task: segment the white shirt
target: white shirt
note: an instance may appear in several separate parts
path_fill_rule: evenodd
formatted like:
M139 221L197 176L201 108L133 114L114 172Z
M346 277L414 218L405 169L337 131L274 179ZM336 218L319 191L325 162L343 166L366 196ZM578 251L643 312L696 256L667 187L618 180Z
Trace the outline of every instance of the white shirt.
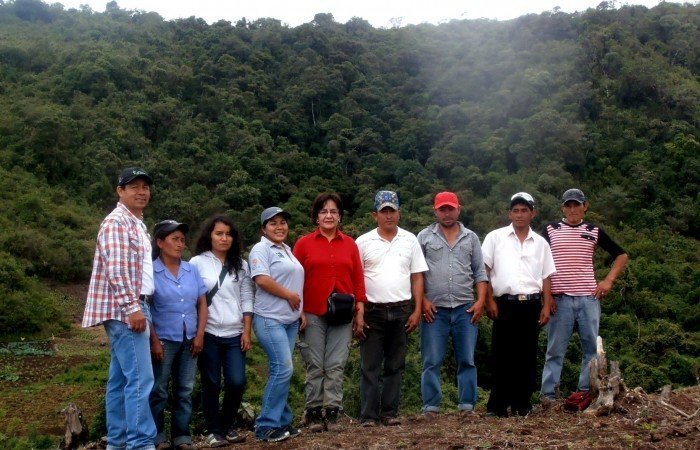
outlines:
M141 220L138 229L139 229L144 243L145 249L143 262L142 283L142 287L140 295L152 295L154 292L153 265L152 254L152 248L150 238L145 225Z
M249 267L247 261L242 261L242 268L238 273L237 281L235 272L226 274L223 283L219 282L221 271L223 266L221 262L210 250L192 258L189 262L198 269L208 291L211 291L214 286L219 286L208 308L208 318L205 331L216 336L225 338L239 336L243 331L243 315L247 313L252 315L253 309L253 283L251 279Z
M356 242L359 250L364 272L367 300L374 303L391 303L408 300L412 297L410 276L414 273L429 271L419 243L415 235L399 227L396 236L390 241L380 237L377 228L357 238Z
M511 223L511 225L490 232L483 241L482 248L482 253L485 265L490 268L490 280L495 297L507 294L513 295L538 293L542 291L543 280L555 273L555 266L550 247L544 238L529 229L526 239L521 243Z

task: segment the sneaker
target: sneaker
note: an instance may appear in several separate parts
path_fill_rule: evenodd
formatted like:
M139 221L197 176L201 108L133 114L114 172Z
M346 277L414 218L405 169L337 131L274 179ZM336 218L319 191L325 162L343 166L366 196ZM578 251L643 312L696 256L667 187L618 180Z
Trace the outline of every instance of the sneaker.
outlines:
M257 435L256 437L258 441L273 442L279 442L284 440L290 437L290 433L286 429L280 428L269 428L261 435Z
M287 431L289 433L289 437L295 437L301 434L302 430L298 428L294 427L290 424L282 428Z
M165 442L160 442L160 443L156 445L156 450L170 450L171 446L170 442L164 441Z
M370 427L374 427L378 426L378 423L376 421L369 419L363 419L361 422L361 427L369 428Z
M212 433L207 436L205 442L208 447L215 448L223 447L228 445L228 441L218 434Z
M402 423L400 419L396 417L384 417L380 420L384 426L398 426Z
M239 433L238 432L238 431L233 428L231 428L226 434L225 439L230 443L240 443L245 441L246 440L246 436Z

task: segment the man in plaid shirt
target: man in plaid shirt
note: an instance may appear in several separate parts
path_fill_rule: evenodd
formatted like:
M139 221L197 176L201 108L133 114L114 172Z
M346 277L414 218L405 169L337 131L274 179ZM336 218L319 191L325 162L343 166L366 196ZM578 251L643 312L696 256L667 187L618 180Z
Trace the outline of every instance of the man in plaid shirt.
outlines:
M143 212L149 202L152 180L149 174L140 168L127 168L122 171L116 190L120 200L116 207L102 222L98 235L89 290L82 325L88 327L103 324L110 340L111 359L106 392L107 450L153 450L156 430L148 403L149 395L154 381L150 355L148 299L153 292L153 275L150 240L143 220Z

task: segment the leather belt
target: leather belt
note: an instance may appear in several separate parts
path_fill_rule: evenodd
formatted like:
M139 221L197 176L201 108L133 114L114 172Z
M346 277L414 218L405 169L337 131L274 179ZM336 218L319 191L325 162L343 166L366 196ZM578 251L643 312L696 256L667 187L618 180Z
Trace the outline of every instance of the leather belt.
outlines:
M139 299L140 301L149 302L152 300L153 296L151 295L143 295L143 294L139 296Z
M539 300L541 300L542 297L540 293L533 294L523 294L513 295L507 294L497 297L497 298L501 300L516 301Z
M387 303L381 303L367 302L366 308L373 309L390 309L410 305L410 300L406 300L402 301Z

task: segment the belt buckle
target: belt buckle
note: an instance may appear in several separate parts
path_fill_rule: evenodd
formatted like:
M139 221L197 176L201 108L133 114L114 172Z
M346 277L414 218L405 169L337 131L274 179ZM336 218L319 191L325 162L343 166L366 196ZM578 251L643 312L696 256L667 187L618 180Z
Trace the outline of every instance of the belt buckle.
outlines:
M526 301L528 298L529 297L525 294L518 294L517 297L518 301Z

